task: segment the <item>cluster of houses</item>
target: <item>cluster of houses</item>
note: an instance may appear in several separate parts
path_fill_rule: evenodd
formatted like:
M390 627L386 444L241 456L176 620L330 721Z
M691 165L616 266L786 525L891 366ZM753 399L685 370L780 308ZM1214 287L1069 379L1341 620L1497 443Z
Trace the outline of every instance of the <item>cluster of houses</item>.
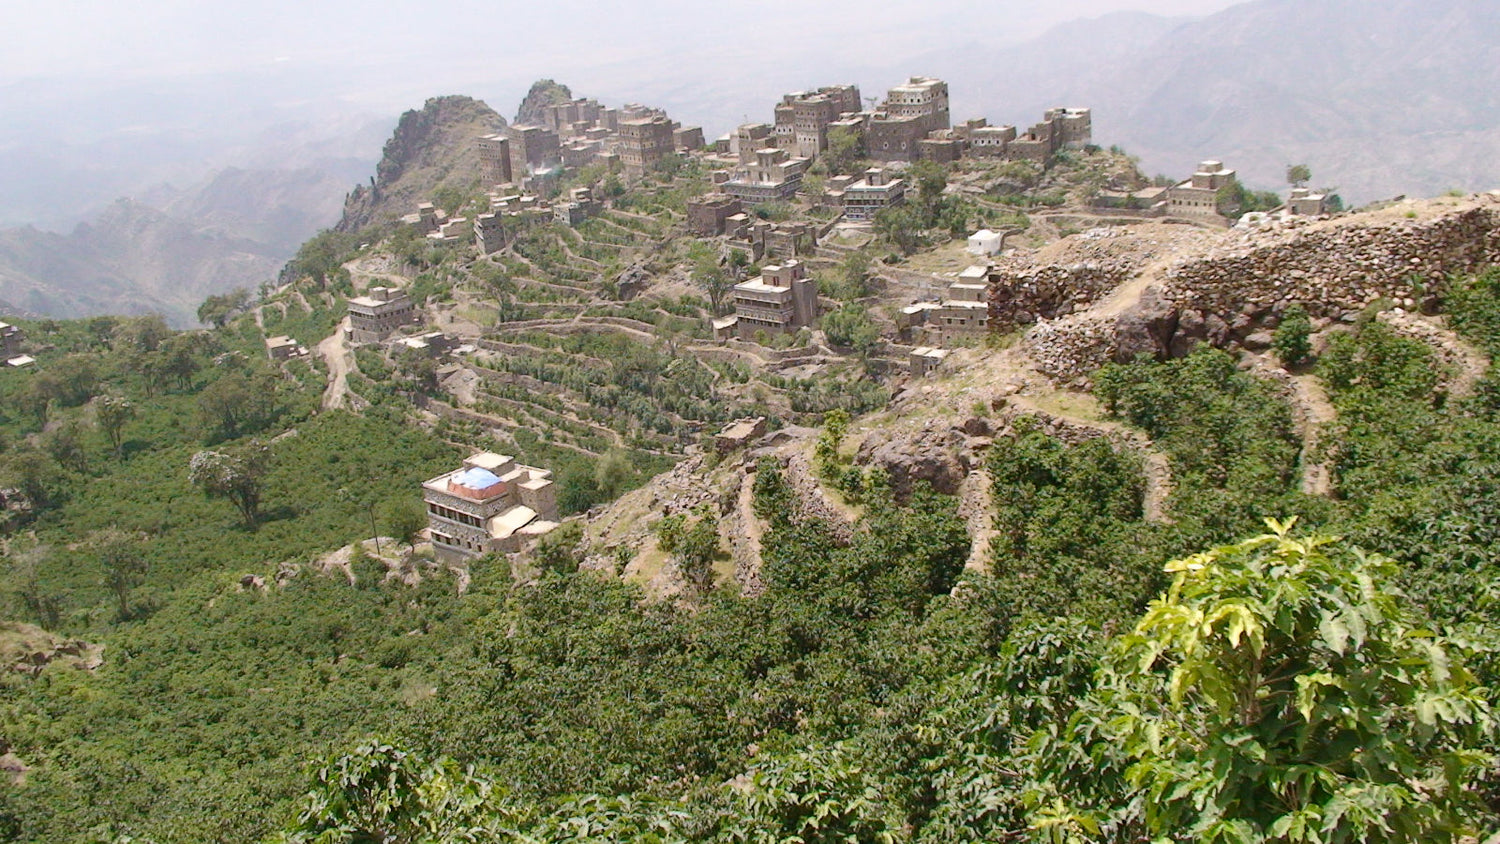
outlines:
M602 164L613 170L622 168L627 178L639 178L669 155L703 148L703 133L700 127L685 127L669 118L665 111L633 103L611 109L592 99L581 98L543 107L539 123L512 124L501 133L484 136L477 141L482 183L489 186L513 183L535 194L548 194L548 183L555 183L563 169Z
M1191 178L1166 186L1157 186L1131 191L1103 191L1092 201L1095 209L1117 213L1123 212L1142 217L1165 217L1190 220L1210 225L1227 226L1232 222L1226 213L1239 210L1226 205L1225 189L1237 187L1237 173L1218 160L1201 161ZM1296 186L1283 206L1264 212L1253 212L1240 217L1240 224L1246 226L1260 225L1274 218L1323 215L1329 212L1329 195Z
M417 212L403 217L403 222L414 227L430 240L440 243L462 243L472 240L481 252L487 254L502 249L517 232L532 222L557 222L574 228L602 211L603 204L588 187L572 188L565 197L550 201L540 196L522 191L512 183L504 183L487 192L487 211L475 215L473 219L453 215L429 202L418 203Z

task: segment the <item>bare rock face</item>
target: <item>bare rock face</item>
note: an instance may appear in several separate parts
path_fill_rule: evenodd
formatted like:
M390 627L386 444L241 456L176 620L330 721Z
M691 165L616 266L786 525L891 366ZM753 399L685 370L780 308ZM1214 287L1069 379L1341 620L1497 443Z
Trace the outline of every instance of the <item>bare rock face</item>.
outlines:
M515 124L540 124L543 120L544 110L547 106L567 103L573 99L573 94L568 86L548 78L535 81L519 106L515 119Z
M337 226L338 231L355 231L374 222L397 218L414 210L417 203L431 199L433 192L443 184L469 185L478 169L477 138L505 129L505 120L481 101L465 96L452 95L430 98L421 109L404 112L392 136L386 143L372 185L358 186L346 199L343 218Z
M1157 288L1151 287L1145 291L1136 305L1118 317L1115 328L1116 342L1113 358L1120 362L1127 362L1143 354L1162 359L1168 355L1172 338L1178 329L1179 318L1175 308L1162 298Z
M925 429L914 435L898 435L890 439L867 438L860 448L855 462L859 465L872 466L888 472L893 491L899 499L908 496L918 482L928 482L936 491L946 494L957 494L968 469L955 446L955 439L960 442L966 439L961 429L957 438L950 438L940 431Z

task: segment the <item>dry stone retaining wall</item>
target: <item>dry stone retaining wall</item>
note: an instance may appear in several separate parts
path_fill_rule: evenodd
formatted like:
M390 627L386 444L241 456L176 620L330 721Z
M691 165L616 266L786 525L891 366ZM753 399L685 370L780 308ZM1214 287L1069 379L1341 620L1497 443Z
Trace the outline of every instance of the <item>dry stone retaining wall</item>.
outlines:
M1049 265L1027 270L997 270L990 275L989 326L994 330L1003 332L1044 319L1052 319L1068 315L1086 308L1129 278L1133 270L1131 263L1121 261L1109 261L1067 265Z
M1059 381L1086 377L1108 360L1129 360L1142 353L1162 359L1184 355L1196 343L1264 349L1284 309L1300 303L1315 317L1346 319L1382 297L1406 309L1435 310L1449 275L1475 272L1500 260L1500 199L1485 197L1479 204L1431 219L1349 224L1322 228L1300 228L1251 239L1172 266L1161 283L1148 288L1138 304L1116 318L1081 316L1038 325L1027 335L1026 344L1041 371ZM1043 306L1052 299L1044 294L1038 300Z

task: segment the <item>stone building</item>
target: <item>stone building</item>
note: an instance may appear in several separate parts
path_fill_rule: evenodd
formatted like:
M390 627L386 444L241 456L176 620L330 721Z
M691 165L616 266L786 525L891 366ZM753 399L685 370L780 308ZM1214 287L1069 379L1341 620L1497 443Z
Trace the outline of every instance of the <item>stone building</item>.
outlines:
M750 203L757 203L789 199L795 195L810 164L809 158L792 158L785 149L765 148L756 152L754 160L735 169L730 178L719 186L722 192Z
M771 265L764 267L762 275L733 287L735 313L732 328L741 339L752 339L760 330L770 334L788 333L812 324L818 316L818 305L816 281L807 277L804 266L800 261L791 260L782 265Z
M1167 215L1217 224L1227 224L1227 219L1220 213L1219 191L1236 183L1237 178L1234 170L1225 168L1222 162L1215 160L1202 161L1191 178L1172 187L1167 192Z
M673 143L676 150L680 152L690 152L702 149L706 146L702 128L697 126L676 128L673 132Z
M266 338L265 342L268 358L274 361L285 361L299 357L303 357L308 354L307 349L288 336L283 335Z
M1001 232L996 232L986 228L978 230L967 239L966 252L974 255L986 257L997 255L1002 251L1005 239L1005 234Z
M890 89L880 109L891 118L898 119L916 117L927 121L928 131L950 128L949 105L949 92L947 83L939 79L927 77L911 77L907 82Z
M621 120L619 128L619 152L627 178L640 178L666 156L675 154L674 132L676 127L663 115Z
M905 192L905 183L903 179L891 177L885 169L876 167L866 170L863 178L842 188L842 205L844 218L853 221L871 220L881 210L904 202Z
M0 357L8 358L21 355L21 346L24 341L24 334L19 327L0 321Z
M859 89L853 85L825 86L811 92L797 92L786 94L775 109L775 124L773 132L778 147L788 150L793 156L813 158L828 148L828 126L845 115L859 112L861 108Z
M541 118L542 125L562 138L571 138L583 135L590 129L599 126L604 117L606 110L597 100L580 98L566 102L543 107Z
M934 301L923 301L904 307L898 317L897 324L899 336L905 340L920 338L927 343L944 344L956 338L982 336L988 331L988 266L975 265L959 273L956 279L948 284L941 297Z
M724 427L714 438L716 453L727 454L746 446L755 439L764 435L767 429L767 419L763 417L741 418Z
M1315 193L1307 188L1293 188L1284 209L1285 214L1292 216L1318 216L1328 213L1328 202L1326 193Z
M355 344L380 342L401 326L418 322L419 316L410 297L405 291L384 287L373 287L363 296L350 298L347 303L349 322L348 339Z
M503 134L493 134L480 137L477 141L477 149L480 167L480 179L482 185L489 187L512 182L514 178L512 164L509 138Z
M741 201L735 197L723 194L709 194L704 196L688 200L686 205L687 227L690 232L699 236L708 237L724 234L726 221L731 216L741 213L743 209Z
M954 132L965 144L965 152L972 157L983 158L1007 158L1009 151L1009 144L1018 138L1016 128L1011 125L991 126L984 118L968 121L960 127L955 127Z
M913 349L909 354L908 361L908 367L910 374L914 377L924 377L930 374L938 368L949 354L949 350L924 346Z
M901 160L917 160L922 154L920 142L933 132L948 129L950 125L949 96L947 82L930 77L911 77L908 81L889 90L886 98L869 121L866 137L866 149L870 158L880 161Z
M750 123L739 126L731 139L731 152L737 156L741 164L750 164L756 161L757 152L774 145L772 126L762 123Z
M506 129L511 161L511 170L514 180L526 175L550 170L559 166L561 160L560 139L556 133L543 126L526 124L513 124Z
M517 464L512 457L483 451L466 459L461 468L423 482L423 498L428 512L429 534L436 557L443 562L459 562L488 553L520 551L529 541L557 527L558 515L550 471Z
M602 203L594 197L591 189L586 187L570 189L568 200L556 203L552 206L553 220L573 228L602 211Z

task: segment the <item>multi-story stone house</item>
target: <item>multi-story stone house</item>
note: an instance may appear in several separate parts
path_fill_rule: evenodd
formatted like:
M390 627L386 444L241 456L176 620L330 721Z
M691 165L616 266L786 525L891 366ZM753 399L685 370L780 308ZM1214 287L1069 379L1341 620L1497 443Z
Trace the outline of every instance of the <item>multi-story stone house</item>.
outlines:
M530 541L557 526L558 515L551 473L546 470L517 464L512 457L483 451L465 460L460 468L423 482L423 498L427 508L429 536L436 556L442 562L458 562L489 553L521 550Z
M419 316L410 297L405 291L384 287L373 287L363 296L350 298L347 303L349 321L348 336L350 342L358 344L380 342L401 326L418 322Z

